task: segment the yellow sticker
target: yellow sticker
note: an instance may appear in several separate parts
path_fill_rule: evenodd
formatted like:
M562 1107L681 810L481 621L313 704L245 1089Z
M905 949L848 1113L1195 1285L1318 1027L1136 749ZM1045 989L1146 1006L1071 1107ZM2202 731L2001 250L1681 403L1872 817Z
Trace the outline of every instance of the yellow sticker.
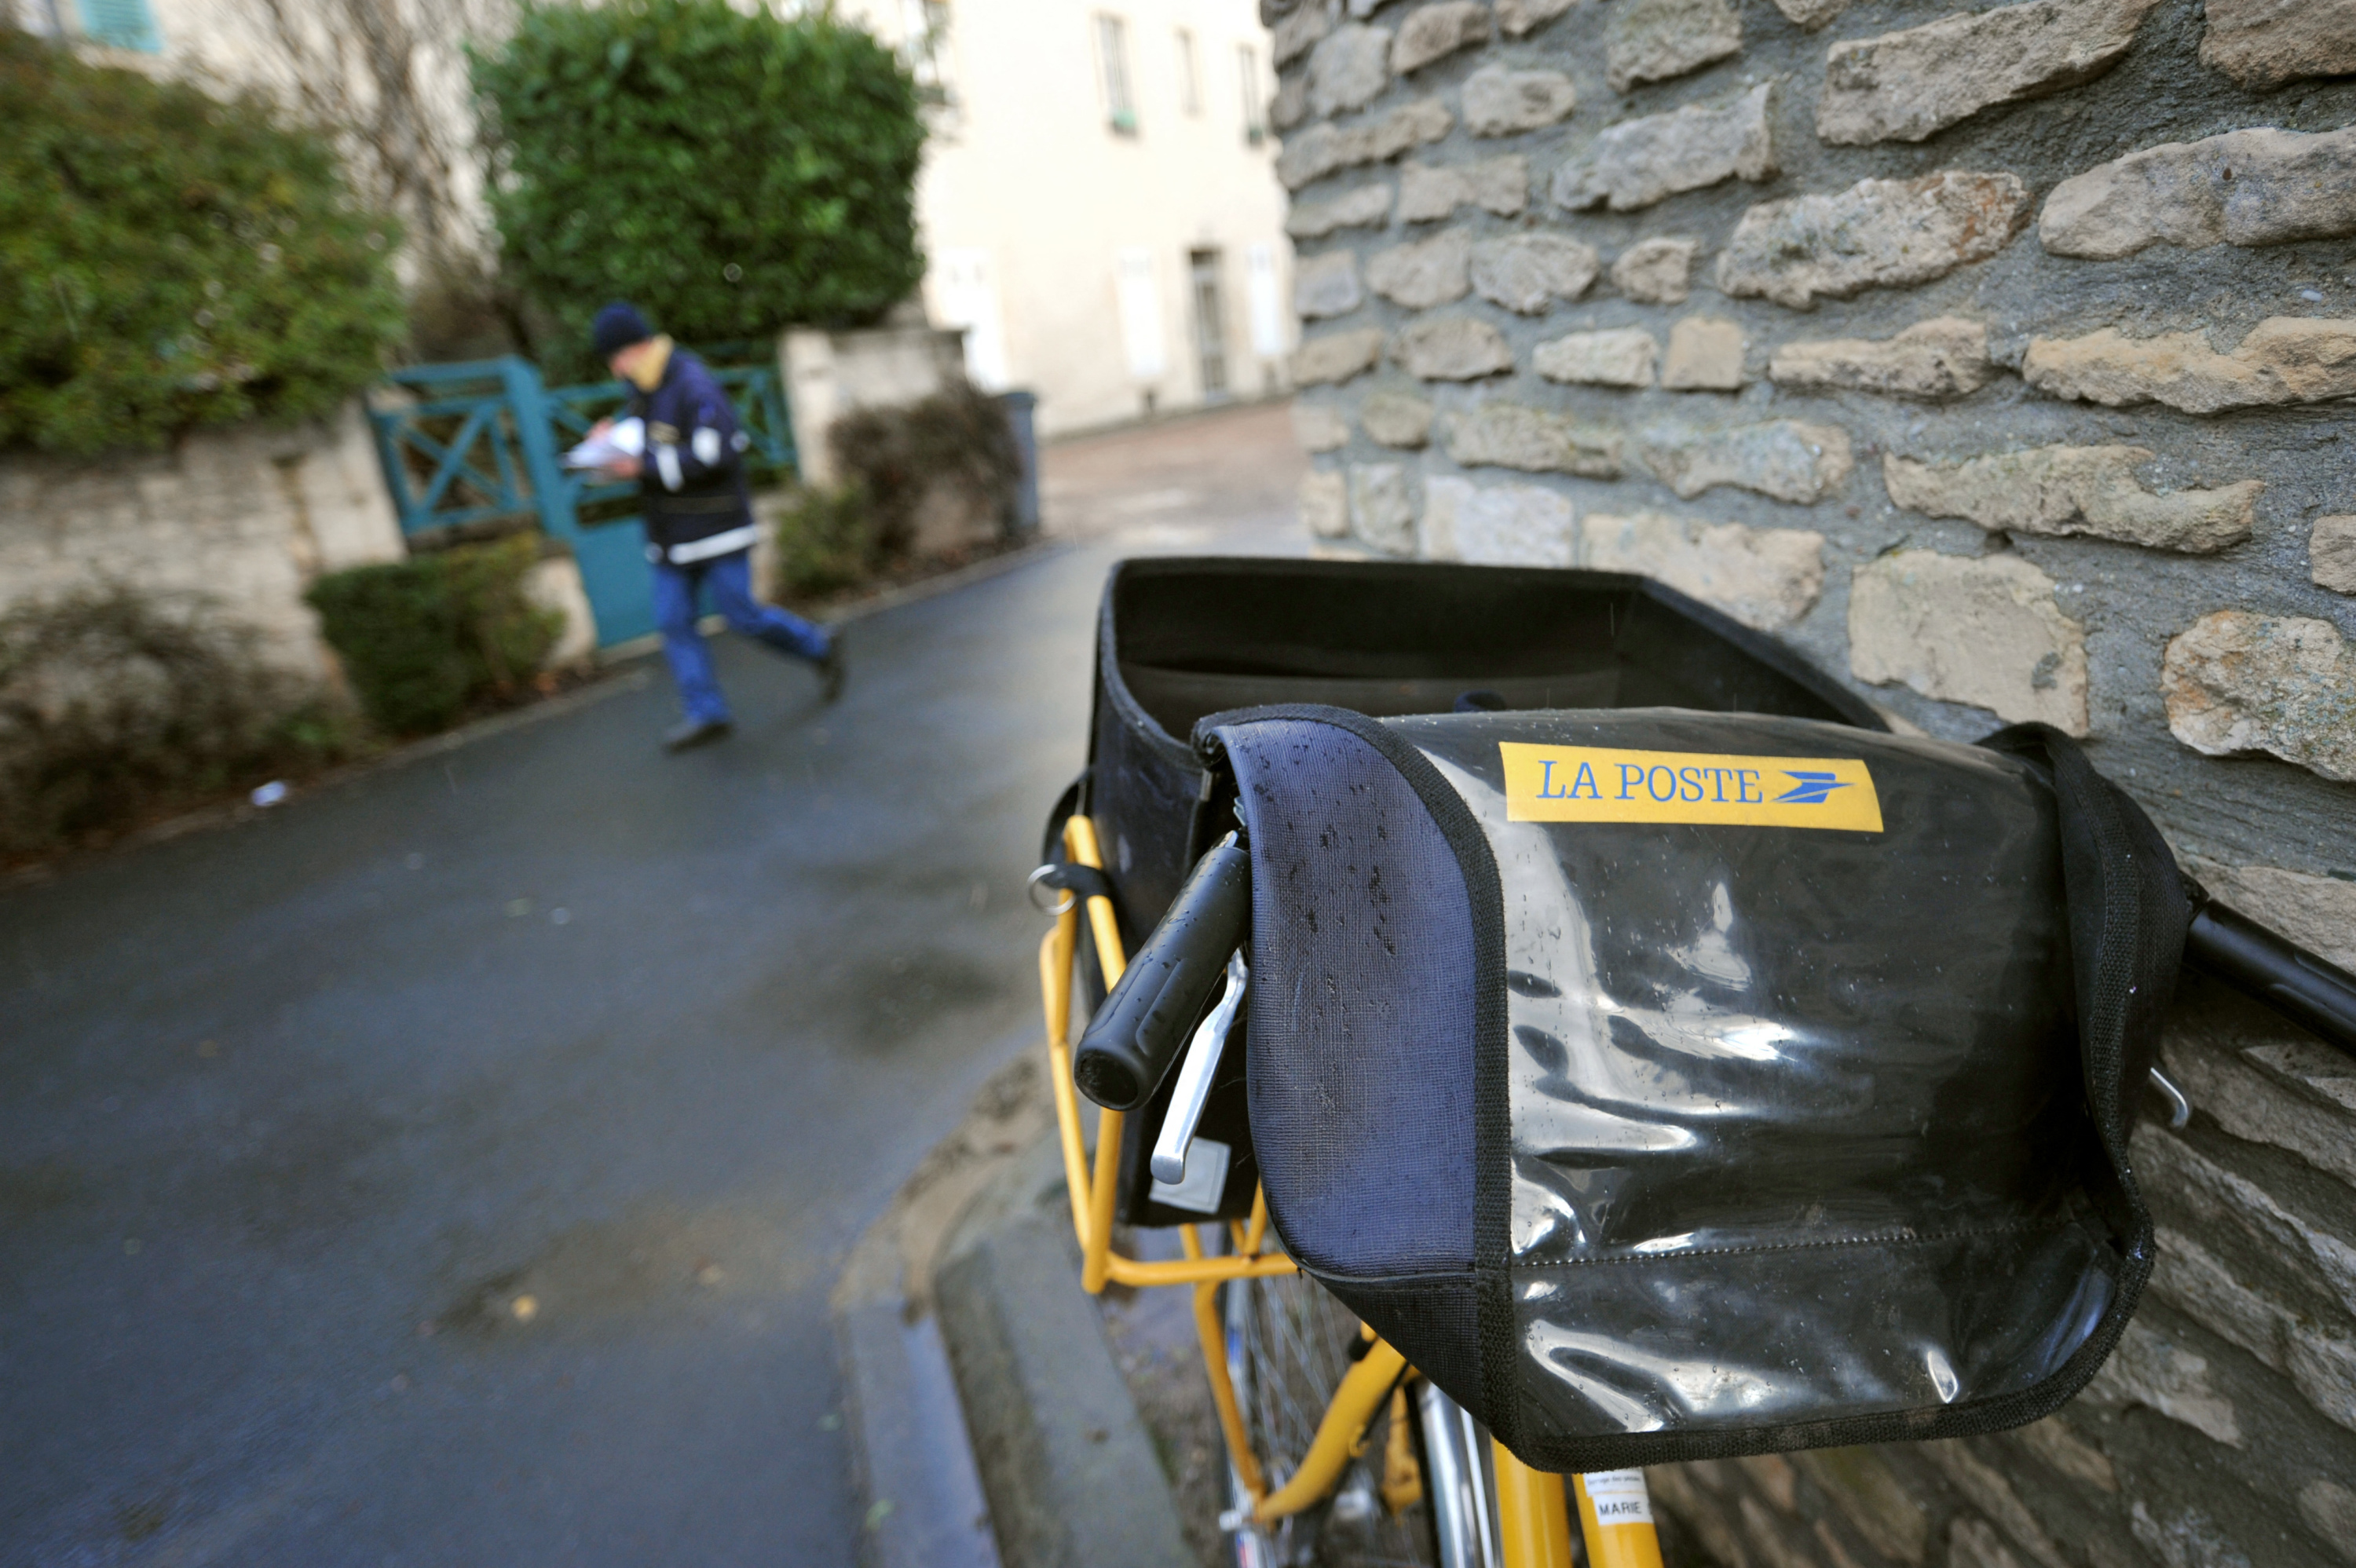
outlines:
M1864 761L1658 752L1500 742L1510 821L1673 823L1821 828L1879 832L1883 823L1873 779Z

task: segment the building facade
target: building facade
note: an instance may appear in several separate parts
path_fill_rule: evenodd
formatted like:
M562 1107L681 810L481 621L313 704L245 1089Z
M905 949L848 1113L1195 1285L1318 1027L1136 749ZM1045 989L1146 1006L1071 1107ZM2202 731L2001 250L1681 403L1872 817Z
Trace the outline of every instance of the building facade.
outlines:
M1265 107L1275 87L1267 34L1250 0L960 0L957 5L881 1L862 19L916 61L920 78L939 99L918 192L919 219L930 262L924 293L934 323L966 329L969 374L987 390L1022 386L1038 393L1040 428L1049 434L1281 390L1293 331L1288 304L1290 258Z

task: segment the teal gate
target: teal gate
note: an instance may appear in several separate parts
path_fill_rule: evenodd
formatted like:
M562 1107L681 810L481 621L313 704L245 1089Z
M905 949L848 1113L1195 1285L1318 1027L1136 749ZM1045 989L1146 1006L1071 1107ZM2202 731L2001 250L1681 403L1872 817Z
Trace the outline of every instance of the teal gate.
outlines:
M561 457L598 419L620 411L628 390L620 380L550 389L531 362L509 355L493 360L409 367L389 376L399 400L379 398L369 411L378 453L404 537L419 549L535 526L572 551L594 613L600 647L644 635L655 630L642 521L637 514L635 482L596 484L588 475L564 470ZM774 364L724 364L734 344L707 356L751 443L746 461L773 478L791 477L797 467L787 405Z

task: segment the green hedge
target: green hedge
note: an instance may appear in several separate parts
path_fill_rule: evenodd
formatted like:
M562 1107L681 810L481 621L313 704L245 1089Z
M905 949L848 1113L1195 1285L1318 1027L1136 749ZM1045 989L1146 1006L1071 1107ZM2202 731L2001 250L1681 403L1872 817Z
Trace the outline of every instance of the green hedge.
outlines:
M936 483L958 484L1003 526L1012 523L1023 459L1002 402L961 382L911 405L859 408L836 420L827 432L837 470L851 476L870 501L875 549L886 557L905 554L913 539L917 511Z
M474 81L486 104L500 171L490 196L502 236L505 272L584 346L588 319L607 299L627 297L648 311L659 328L691 342L766 336L788 325L858 325L910 294L923 275L912 198L924 134L916 84L897 57L866 33L821 13L787 22L762 9L744 15L723 0L628 0L593 8L564 1L524 5L512 38L498 53L474 56Z
M188 86L80 62L68 52L0 24L0 445L77 454L160 444L194 426L323 413L374 377L404 325L390 261L399 235L390 220L356 209L327 139L278 126L258 99L220 102Z
M306 593L361 705L376 726L393 734L414 734L444 728L486 699L511 695L535 673L562 632L562 615L532 603L526 592L527 575L539 556L538 535L519 535L492 543L457 547L399 562L352 569L321 577Z

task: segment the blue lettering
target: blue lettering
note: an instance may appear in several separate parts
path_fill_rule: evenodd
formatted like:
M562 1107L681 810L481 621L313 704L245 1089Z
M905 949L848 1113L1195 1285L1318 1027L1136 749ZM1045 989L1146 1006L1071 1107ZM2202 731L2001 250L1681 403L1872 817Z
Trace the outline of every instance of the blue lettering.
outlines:
M1678 770L1682 787L1678 798L1689 802L1697 802L1703 800L1703 793L1699 776L1700 770L1695 767L1687 766Z
M1623 763L1619 765L1621 775L1619 799L1623 801L1631 798L1631 793L1634 784L1642 781L1644 775L1644 769L1640 765Z
M1539 799L1558 798L1551 789L1551 771L1555 763L1552 760L1542 761L1542 772L1541 787L1537 795Z
M1579 798L1583 788L1587 798L1600 800L1600 793L1590 764L1582 761L1569 793L1569 798Z
M1759 770L1737 770L1740 782L1738 796L1739 803L1751 804L1763 803L1763 796L1754 792L1754 786L1760 775Z
M1645 786L1649 794L1655 802L1670 802L1676 798L1677 784L1675 770L1665 765L1655 765L1645 773ZM1655 781L1657 776L1666 776L1671 781L1666 794L1661 791Z
M1725 803L1724 785L1726 777L1732 770L1714 767L1707 770L1712 781L1713 788L1713 802L1718 803Z

